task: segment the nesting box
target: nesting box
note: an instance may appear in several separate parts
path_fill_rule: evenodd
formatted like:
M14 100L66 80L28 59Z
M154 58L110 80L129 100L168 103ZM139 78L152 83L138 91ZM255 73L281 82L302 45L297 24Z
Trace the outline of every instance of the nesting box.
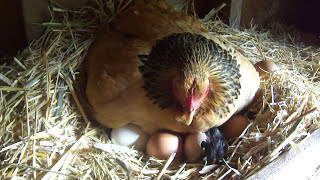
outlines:
M25 10L25 22L30 44L13 58L10 62L0 66L0 162L1 178L52 179L154 179L199 179L203 178L218 179L262 179L277 178L290 175L301 178L319 178L319 158L316 152L319 152L319 135L320 105L319 70L320 66L319 35L319 25L300 21L309 24L302 26L289 20L290 13L282 7L296 5L296 9L307 6L299 1L259 1L243 0L241 5L234 6L233 1L172 1L168 3L179 6L176 9L195 16L204 21L204 26L214 35L221 40L231 44L254 64L260 61L270 61L277 64L278 70L266 73L265 78L261 79L260 90L255 102L241 113L248 117L250 122L244 132L238 137L230 140L226 158L222 164L209 165L204 161L193 163L173 162L174 154L167 161L147 157L144 152L116 144L108 138L105 128L91 122L85 111L85 107L80 101L78 80L81 64L94 37L101 27L107 27L114 17L130 5L133 1L95 1L70 3L68 9L58 2L40 2L46 5L29 0ZM229 26L232 8L240 19L239 28L233 28ZM297 168L294 172L287 170L302 165L310 170L305 174ZM320 17L310 8L310 12L301 14L309 15L306 19ZM31 15L36 20L41 31L34 31ZM45 7L37 12L29 8L37 5ZM209 20L203 20L208 14Z

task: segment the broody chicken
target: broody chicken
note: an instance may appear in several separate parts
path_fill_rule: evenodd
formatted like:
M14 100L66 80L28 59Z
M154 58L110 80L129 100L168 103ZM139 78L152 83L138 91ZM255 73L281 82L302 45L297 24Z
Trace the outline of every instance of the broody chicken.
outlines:
M136 1L114 19L110 25L109 30L98 35L88 52L85 63L87 80L86 89L87 98L91 106L91 112L96 121L109 128L116 128L124 126L130 123L139 125L143 131L150 134L161 129L165 129L181 133L206 132L209 136L215 136L203 144L206 149L214 149L217 145L218 150L208 152L212 158L221 157L225 148L221 135L215 127L219 126L250 103L259 87L259 76L252 64L245 58L231 47L221 42L207 31L198 20L184 14L178 13L161 1L155 0L151 1Z

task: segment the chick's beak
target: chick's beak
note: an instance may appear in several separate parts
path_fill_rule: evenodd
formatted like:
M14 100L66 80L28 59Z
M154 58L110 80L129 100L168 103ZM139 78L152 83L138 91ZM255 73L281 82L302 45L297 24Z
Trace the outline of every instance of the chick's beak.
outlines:
M186 112L186 122L185 122L188 127L192 122L193 118L193 117L195 113L195 110L193 110L189 112Z

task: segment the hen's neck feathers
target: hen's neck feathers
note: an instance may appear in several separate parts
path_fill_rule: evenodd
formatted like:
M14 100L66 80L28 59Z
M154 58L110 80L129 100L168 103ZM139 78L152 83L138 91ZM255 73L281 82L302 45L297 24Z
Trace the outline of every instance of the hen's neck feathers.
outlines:
M162 108L166 108L173 105L177 105L177 101L172 92L172 80L177 77L187 81L196 79L209 78L210 84L210 92L200 108L198 113L203 113L208 111L212 111L221 117L229 111L230 104L232 106L233 100L237 99L240 93L241 86L239 80L241 76L240 74L239 65L235 57L229 51L225 50L212 40L206 38L198 34L184 33L174 34L157 41L155 46L149 55L138 55L143 64L139 68L144 80L144 85L143 87L148 97Z

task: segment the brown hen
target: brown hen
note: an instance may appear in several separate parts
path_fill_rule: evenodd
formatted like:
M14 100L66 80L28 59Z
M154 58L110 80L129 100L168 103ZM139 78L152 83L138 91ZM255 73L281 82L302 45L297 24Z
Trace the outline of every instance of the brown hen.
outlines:
M87 79L86 90L87 99L92 107L91 111L96 121L109 128L117 128L132 123L140 126L142 130L150 134L157 130L164 129L182 133L204 132L213 127L219 126L229 119L234 113L238 112L251 102L259 85L259 76L252 64L240 54L226 44L221 42L204 29L199 21L189 16L176 12L161 1L153 1L137 1L114 19L110 25L109 30L97 36L89 51L85 62ZM220 136L215 128L213 134ZM204 146L215 146L216 142Z

